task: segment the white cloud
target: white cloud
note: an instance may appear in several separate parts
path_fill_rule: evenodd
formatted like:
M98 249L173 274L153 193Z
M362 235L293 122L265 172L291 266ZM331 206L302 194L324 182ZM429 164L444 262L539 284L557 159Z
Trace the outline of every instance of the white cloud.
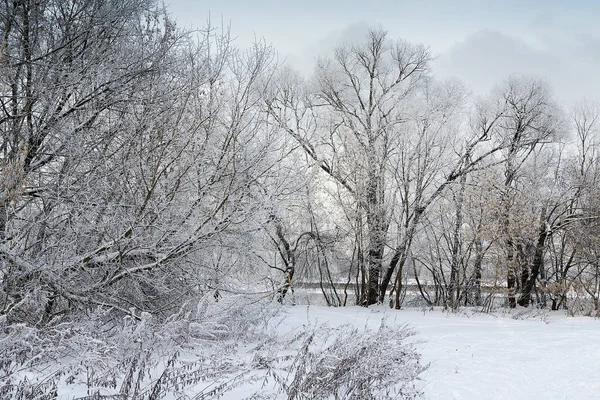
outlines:
M244 0L169 0L171 10L183 26L203 26L209 11L216 23L223 16L226 23L230 21L239 46L247 46L256 37L273 44L281 59L306 74L311 74L317 55L326 53L345 39L360 38L369 27L382 27L388 30L390 38L402 38L429 46L437 58L433 65L435 74L441 78L458 76L476 93L485 94L489 89L512 73L536 75L549 80L560 100L571 102L585 97L600 100L600 25L595 23L600 7L598 2L544 2L461 0L402 1L382 0L375 4L356 0L290 2L269 0L248 1Z
M434 63L434 72L441 77L455 76L466 82L476 94L485 94L496 84L511 74L522 74L539 76L551 84L559 100L568 104L583 98L598 99L600 94L600 80L597 75L600 58L600 41L594 39L590 36L583 36L574 43L573 37L562 37L563 40L551 40L557 31L548 32L538 43L544 43L543 47L534 46L522 38L491 30L482 30L471 35L440 56Z

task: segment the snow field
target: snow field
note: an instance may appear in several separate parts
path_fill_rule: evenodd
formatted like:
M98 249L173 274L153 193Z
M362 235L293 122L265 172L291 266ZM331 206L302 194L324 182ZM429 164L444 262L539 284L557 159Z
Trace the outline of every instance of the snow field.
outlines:
M297 306L288 308L288 316L278 328L282 334L298 329L307 324L326 323L330 326L349 324L359 327L368 326L376 330L384 316L388 324L408 324L417 331L418 348L422 355L424 363L430 363L430 367L422 376L421 386L425 398L430 400L533 399L600 399L600 380L598 374L600 367L600 320L584 317L568 317L563 313L518 313L482 314L469 311L453 314L440 311L392 310L382 306L367 309L360 307L332 308L313 306Z

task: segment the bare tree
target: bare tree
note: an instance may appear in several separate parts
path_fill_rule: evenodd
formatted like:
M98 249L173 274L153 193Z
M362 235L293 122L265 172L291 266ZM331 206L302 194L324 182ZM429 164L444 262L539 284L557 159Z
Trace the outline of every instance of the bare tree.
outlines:
M427 50L421 46L414 46L402 41L388 42L385 31L370 31L363 43L339 47L335 51L333 58L320 61L315 75L315 93L298 100L285 89L266 102L277 123L296 139L313 161L352 197L366 220L367 238L366 256L368 267L367 290L363 300L366 305L378 302L379 281L390 217L388 204L386 200L386 171L390 155L396 145L394 136L403 120L404 100L410 97L426 72L429 56Z
M597 197L599 171L598 166L598 132L599 110L598 105L590 102L583 102L574 108L570 115L575 135L576 154L565 158L560 174L555 179L557 185L563 193L563 201L556 206L555 216L549 226L549 252L552 263L545 277L546 290L552 301L551 309L580 307L590 314L597 312L598 286L598 266L597 259L598 249L597 236L599 215ZM580 305L570 304L566 294L570 292L580 293L576 300ZM587 303L586 298L592 302L591 310Z
M370 31L363 42L339 47L335 51L333 57L320 59L312 85L303 85L300 79L286 75L266 97L267 108L274 122L295 139L312 162L334 182L345 195L339 197L355 214L349 218L356 230L365 229L365 235L357 234L355 249L360 249L366 265L365 274L365 290L359 290L364 297L360 301L366 305L382 302L390 281L396 294L395 305L400 308L403 268L409 256L414 234L423 214L447 187L469 172L495 162L492 156L507 146L506 141L493 139L498 133L504 109L481 109L470 129L463 129L460 116L465 99L465 93L457 83L437 84L427 77L429 54L425 48L401 41L389 42L384 31ZM394 234L397 238L386 273L381 274L393 222Z
M4 116L1 121L3 158L2 240L2 313L14 319L42 325L72 312L91 307L103 307L138 316L141 310L165 317L180 305L176 301L206 287L202 252L213 253L217 247L238 242L244 236L239 227L253 215L257 205L250 200L258 178L271 168L268 158L270 142L259 107L261 80L269 75L273 56L271 48L260 43L246 53L234 49L226 29L219 32L209 25L195 41L177 29L162 10L145 1L107 2L93 0L76 2L60 1L2 3L4 19L3 78L12 95L2 97Z
M547 85L541 81L533 79L520 77L511 77L501 86L497 90L496 94L495 105L502 115L498 127L501 139L505 146L504 155L505 163L503 187L503 191L501 196L503 229L507 274L508 298L510 307L516 307L516 298L517 276L520 270L516 254L517 247L511 225L511 210L520 174L524 165L532 153L539 147L551 142L561 131L561 121L559 109L554 103ZM540 240L545 243L545 236L540 234Z

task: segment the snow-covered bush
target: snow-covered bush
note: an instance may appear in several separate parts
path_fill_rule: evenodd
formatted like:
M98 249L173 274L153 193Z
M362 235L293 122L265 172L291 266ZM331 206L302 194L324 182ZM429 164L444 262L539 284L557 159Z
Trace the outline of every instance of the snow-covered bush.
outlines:
M274 364L262 358L262 364L271 367L270 374L278 383L289 399L362 399L416 399L420 394L417 384L419 376L428 367L420 363L420 356L415 350L415 342L411 338L414 334L413 330L406 326L394 327L387 325L384 320L378 330L374 332L368 329L360 330L350 325L346 325L336 328L317 326L297 338L302 338L302 344L295 357L284 356ZM286 374L282 374L276 370L284 370Z
M204 381L203 387L210 386L206 398L220 394L241 382L241 378L248 372L244 364L236 363L236 353L240 346L263 337L269 321L279 313L280 306L267 302L231 296L222 298L217 303L210 295L195 302L189 302L181 306L180 312L161 322L148 313L121 318L99 309L85 320L75 321L41 329L20 324L7 324L5 317L0 322L0 399L48 399L67 394L72 397L97 395L116 396L127 399L160 399L166 394L184 393L191 387ZM209 380L215 385L206 385Z
M216 399L233 390L254 399L388 399L413 399L419 396L418 379L427 366L420 363L420 356L415 350L414 332L406 326L391 326L383 322L378 329L359 329L350 325L331 327L327 325L310 325L298 331L287 332L281 310L286 308L273 301L234 296L222 296L217 302L210 294L196 301L182 304L179 311L165 321L146 313L124 317L100 308L87 318L42 329L0 321L0 399L99 398L105 399L152 400L165 398L181 398Z

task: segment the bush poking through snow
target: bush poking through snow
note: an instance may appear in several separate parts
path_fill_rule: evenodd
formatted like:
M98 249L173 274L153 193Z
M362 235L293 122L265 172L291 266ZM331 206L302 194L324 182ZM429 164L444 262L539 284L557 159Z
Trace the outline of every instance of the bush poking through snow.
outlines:
M167 398L216 399L233 390L249 393L254 400L286 398L290 400L345 399L413 399L419 396L417 379L426 368L420 362L420 356L415 350L414 332L406 326L390 327L384 321L377 330L356 328L349 325L333 328L326 325L315 325L289 335L274 328L281 321L276 317L282 306L274 303L223 296L218 303L208 297L181 306L179 312L163 321L147 313L125 317L98 310L85 321L72 321L41 329L0 321L0 353L4 361L0 362L0 399L34 399L42 400L58 398L95 399L157 400Z
M215 398L239 384L248 373L246 366L233 362L239 356L239 346L264 338L267 324L281 310L279 305L231 296L221 298L218 303L204 298L182 305L178 313L162 321L148 313L142 313L135 318L119 315L99 309L84 320L66 322L42 328L30 327L23 324L9 324L0 316L0 399L53 399L66 393L74 393L68 398L77 398L82 395L109 398L156 400L168 394L198 393L198 385L207 388L204 398Z
M426 370L427 366L421 364L419 354L415 351L414 342L410 338L415 334L413 330L405 326L391 327L384 322L376 332L361 330L349 325L333 328L314 327L305 337L301 347L290 365L278 365L289 373L287 379L273 372L272 375L285 392L289 400L340 399L414 399L421 396L416 384L420 374Z

